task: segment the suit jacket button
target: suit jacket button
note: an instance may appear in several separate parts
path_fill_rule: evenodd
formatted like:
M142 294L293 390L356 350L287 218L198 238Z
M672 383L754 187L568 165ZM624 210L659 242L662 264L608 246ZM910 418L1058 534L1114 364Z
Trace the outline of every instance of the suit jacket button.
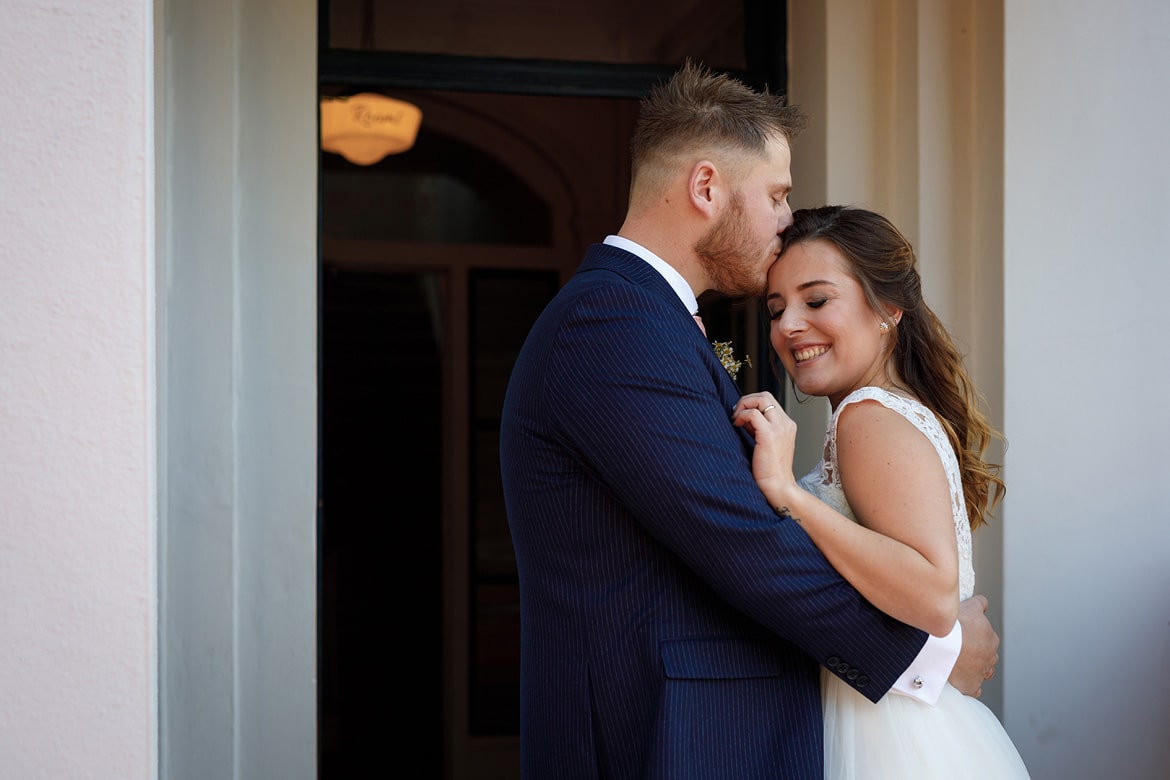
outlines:
M855 669L850 669L848 672L847 677L849 680L854 681L858 678L859 672Z
M868 684L869 680L867 676L859 676L856 681L856 687L861 688L865 687Z
M826 665L831 668L835 668L839 664L840 660L837 656L831 656L826 660Z
M836 669L839 673L844 674L848 672L850 668L847 663L842 662L837 665Z

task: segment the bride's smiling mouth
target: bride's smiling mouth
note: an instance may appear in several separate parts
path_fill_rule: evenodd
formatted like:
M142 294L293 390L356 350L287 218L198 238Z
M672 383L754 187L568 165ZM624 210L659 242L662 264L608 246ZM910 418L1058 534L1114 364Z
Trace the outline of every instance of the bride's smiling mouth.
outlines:
M794 350L792 354L797 364L809 361L826 353L830 348L827 346L821 345L817 346Z

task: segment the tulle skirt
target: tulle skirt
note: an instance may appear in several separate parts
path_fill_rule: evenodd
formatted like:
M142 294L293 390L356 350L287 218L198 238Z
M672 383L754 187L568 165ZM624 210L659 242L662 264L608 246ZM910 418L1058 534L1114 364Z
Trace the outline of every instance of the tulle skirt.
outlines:
M965 696L948 684L934 708L901 694L889 693L875 705L830 673L822 669L822 691L824 706L826 778L832 780L925 780L933 778L949 780L1021 780L1030 777L1021 757L995 714L977 699Z

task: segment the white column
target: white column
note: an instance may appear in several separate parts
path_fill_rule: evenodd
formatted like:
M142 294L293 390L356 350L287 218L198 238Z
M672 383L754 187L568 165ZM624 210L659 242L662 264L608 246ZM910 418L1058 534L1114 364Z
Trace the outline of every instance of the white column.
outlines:
M316 3L309 0L166 0L160 102L163 106L161 197L166 200L160 286L163 420L161 573L161 765L167 780L316 778L317 220Z

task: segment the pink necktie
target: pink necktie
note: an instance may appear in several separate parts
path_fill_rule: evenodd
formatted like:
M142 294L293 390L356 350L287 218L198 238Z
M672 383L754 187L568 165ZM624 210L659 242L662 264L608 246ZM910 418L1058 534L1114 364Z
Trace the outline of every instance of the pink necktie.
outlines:
M693 317L696 323L705 337L706 335L705 327L701 318L698 314L694 314Z

